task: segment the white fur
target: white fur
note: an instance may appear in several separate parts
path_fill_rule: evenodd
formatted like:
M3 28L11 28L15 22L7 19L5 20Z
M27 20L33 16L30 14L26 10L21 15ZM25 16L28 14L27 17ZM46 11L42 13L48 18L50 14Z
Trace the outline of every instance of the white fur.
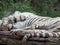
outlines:
M25 28L25 22L18 22L12 25L14 26L14 27L18 29Z
M19 21L20 20L20 16L21 12L17 11L12 15L17 19L15 20Z
M13 25L12 24L8 24L8 28L11 29Z
M58 37L60 36L56 33L55 32L56 37Z
M33 18L34 17L38 17L38 16L32 13L28 12L24 12L22 13L21 14L21 15L26 17L26 19Z
M9 18L8 17L4 17L3 19L2 17L3 25L5 25L9 23Z

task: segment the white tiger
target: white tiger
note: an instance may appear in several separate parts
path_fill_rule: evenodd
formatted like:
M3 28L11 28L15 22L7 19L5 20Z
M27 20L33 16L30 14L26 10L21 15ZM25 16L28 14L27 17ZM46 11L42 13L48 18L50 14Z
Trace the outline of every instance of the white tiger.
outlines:
M18 31L17 29L25 29L26 30L26 29L33 29L34 30L35 29L43 30L42 32L43 32L42 35L45 36L45 33L46 31L44 31L44 30L48 30L48 32L51 32L51 33L48 33L48 35L53 37L54 34L56 37L59 37L60 36L60 32L57 33L53 33L53 31L57 31L60 30L59 28L60 28L60 17L51 18L51 17L42 17L42 16L38 16L32 13L29 13L29 12L19 12L19 11L16 12L13 14L12 15L3 18L2 20L3 21L3 25L5 27L5 24L7 26L7 29L9 28L10 29L13 27L13 29L16 28L15 32L17 30ZM37 30L36 31L35 33L32 34L35 34L36 33L36 36L39 36L39 33L36 33L37 32ZM26 36L25 34L25 37L23 38L28 37L29 35ZM12 23L9 22L11 21ZM15 22L15 21L17 21ZM14 30L13 30L14 31Z
M54 31L58 29L60 22L60 17L50 18L52 17L46 17L38 16L32 13L26 12L22 12L24 13L20 13L20 16L28 20L22 21L25 23L21 23L25 26L22 28L26 27L33 28L42 29L46 29L52 31ZM18 24L18 27L21 22L20 23L16 23L17 26ZM19 29L21 27L20 25Z
M19 29L23 28L24 30L24 28L28 29L26 28L35 29L44 29L52 31L54 31L58 29L60 22L60 17L50 18L52 17L46 17L38 16L32 13L26 12L21 12L17 11L12 15L8 16L9 20L12 20L14 22L16 20L18 21L15 23L12 24L14 25L10 24L9 23L9 28L13 28L12 27ZM8 23L8 18L7 21ZM23 20L23 21L22 22L22 20Z

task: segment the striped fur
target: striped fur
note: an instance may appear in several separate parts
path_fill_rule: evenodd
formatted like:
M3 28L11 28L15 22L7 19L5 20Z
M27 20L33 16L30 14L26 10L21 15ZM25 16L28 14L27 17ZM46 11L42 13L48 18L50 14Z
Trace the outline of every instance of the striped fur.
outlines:
M33 30L25 30L19 29L15 29L13 30L18 30L20 31L16 31L16 32L12 30L16 35L17 37L22 35L23 36L23 40L26 40L30 38L36 37L41 38L53 38L51 39L56 38L60 38L60 32L51 32L44 30L35 30L37 29Z
M30 37L37 37L42 38L40 37L45 38L49 38L50 37L55 38L53 37L58 38L60 38L60 32L57 31L60 31L60 17L50 18L52 17L46 17L38 16L32 13L26 12L22 12L16 11L15 13L9 16L7 16L1 19L3 20L0 20L0 29L4 31L4 30L8 31L10 29L12 31L20 31L17 29L22 29L26 30L27 28L27 30L31 29L32 30L33 28L33 31L28 33L28 32L25 34L24 35L23 40L26 40ZM17 30L12 30L12 29L16 29ZM2 27L1 28L1 26L2 26Z
M11 27L18 28L20 29L22 26L22 28L29 27L31 29L41 29L52 30L50 31L54 30L52 31L57 30L58 27L60 23L60 17L56 17L54 18L48 17L36 16L35 14L27 12L22 12L22 13L18 11L17 10L14 14L7 17L6 18L8 19L2 19L5 21L3 24L5 24L5 22L7 23L11 22L9 23L11 23L11 26L9 27L13 28ZM16 20L16 24L15 22ZM22 20L23 20L23 21L22 22ZM22 24L24 25L21 25ZM9 25L10 25L10 24L9 24Z
M56 38L60 38L60 32L55 33L54 31L54 33L44 30L46 31L42 30L38 32L37 33L38 29L35 33L30 33L25 35L23 39L24 40L26 40L33 37L44 38L53 38L51 39Z

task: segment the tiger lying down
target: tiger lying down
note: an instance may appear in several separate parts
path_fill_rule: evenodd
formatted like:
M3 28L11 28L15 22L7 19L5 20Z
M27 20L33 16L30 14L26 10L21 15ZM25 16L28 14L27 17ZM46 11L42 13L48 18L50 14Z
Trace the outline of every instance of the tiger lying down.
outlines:
M21 12L17 11L13 14L8 16L3 17L1 21L0 19L0 34L5 34L3 35L7 34L3 32L6 31L7 31L8 34L8 31L13 32L12 34L13 34L18 37L19 37L23 36L23 40L26 40L31 37L37 37L42 38L40 37L44 38L53 37L60 38L60 17L50 18L52 17L46 17L38 16L32 13L28 12ZM1 31L2 31L2 32L1 33Z

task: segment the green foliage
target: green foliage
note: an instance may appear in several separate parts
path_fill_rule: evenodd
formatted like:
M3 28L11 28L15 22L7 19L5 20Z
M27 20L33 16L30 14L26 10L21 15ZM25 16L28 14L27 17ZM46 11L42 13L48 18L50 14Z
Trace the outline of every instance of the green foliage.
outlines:
M31 0L34 2L31 4L35 5L33 7L35 8L36 7L40 14L40 15L44 16L48 16L53 17L60 16L60 12L59 14L60 10L60 4L59 0L33 0L35 1ZM39 12L39 10L40 10L40 11Z
M27 12L31 12L34 13L38 15L45 16L49 16L53 17L60 16L60 12L59 14L60 10L60 8L56 11L52 10L55 8L53 8L55 1L56 0L0 0L0 18L1 18L6 15L12 14L13 12L19 10L17 11L25 12L23 11ZM33 1L32 3L30 2Z
M8 15L14 12L14 11L18 11L17 10L22 12L26 11L27 12L31 12L36 14L37 11L34 9L34 11L30 5L30 2L26 0L23 2L18 2L14 3L13 0L8 1L10 2L2 1L1 0L0 7L0 18L1 18L6 15Z

